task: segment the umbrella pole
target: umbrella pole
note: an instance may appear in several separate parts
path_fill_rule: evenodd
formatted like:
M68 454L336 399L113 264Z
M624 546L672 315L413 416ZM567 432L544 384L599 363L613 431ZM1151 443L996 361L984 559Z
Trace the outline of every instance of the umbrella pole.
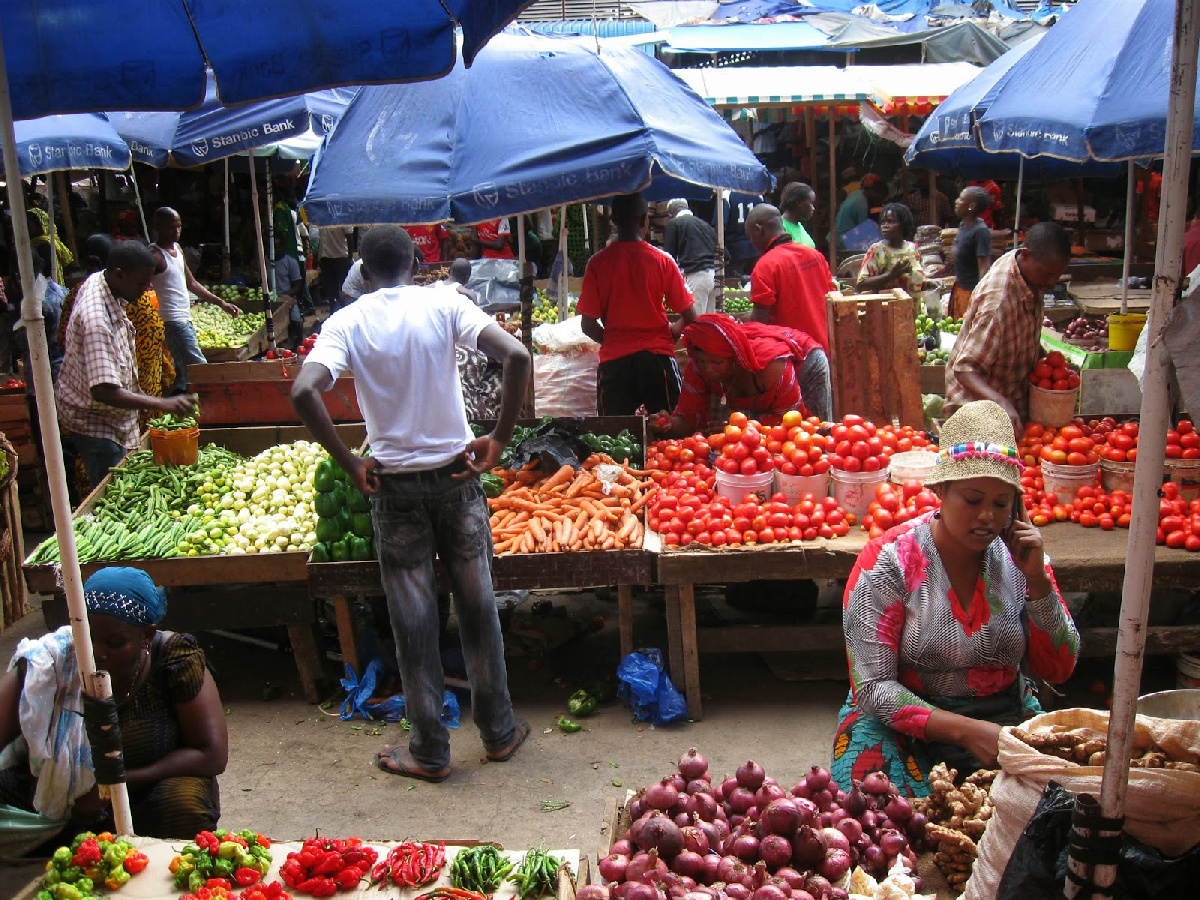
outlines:
M251 197L256 238L261 282L263 289L268 345L270 350L275 350L275 341L271 293L269 289L268 276L263 246L263 237L261 217L259 208L256 178L252 151L247 151L250 173Z
M1020 244L1019 236L1020 232L1020 222L1023 194L1025 167L1025 156L1019 155L1019 164L1017 190L1014 214L1013 231L1013 245L1015 250Z
M20 176L7 178L7 188L23 294L22 319L26 327L44 456L51 497L53 519L60 549L61 571L75 650L83 686L90 695L102 699L112 697L107 677L96 671L83 593L83 585L73 527L43 318L39 298L35 295L31 245ZM10 92L2 39L0 39L0 143L6 172L19 174ZM109 787L116 828L120 834L131 835L133 830L126 785L122 782Z
M1128 785L1128 767L1143 661L1158 516L1158 490L1161 480L1169 413L1168 379L1170 365L1166 346L1159 337L1178 294L1191 152L1200 26L1200 0L1177 0L1164 164L1162 202L1156 253L1154 286L1147 325L1149 339L1142 388L1140 447L1135 467L1134 492L1114 676L1114 692L1101 794L1102 816L1117 820L1123 816ZM1100 888L1114 884L1114 866L1096 866L1093 880Z
M521 325L521 341L526 348L532 355L532 315L534 290L533 283L533 273L527 261L527 240L525 228L521 226L518 230L519 293ZM534 417L534 379L530 378L527 383L525 403L526 416L530 418Z
M136 204L142 227L142 233L149 241L149 232L139 188L133 162L131 159L129 171L131 182L134 191Z
M940 226L939 213L936 200L937 192L937 172L933 169L929 169L929 198L928 213L929 217L932 221L926 224Z
M46 173L47 195L48 233L50 252L50 270L49 277L51 281L59 282L58 257L56 250L57 242L57 234L55 224L55 208L51 175Z
M557 292L558 317L560 322L567 318L566 313L569 307L567 292L568 278L567 274L568 258L567 254L568 240L568 234L567 215L568 207L565 203L560 209L560 223L559 252L562 257L562 264L560 268Z
M78 246L73 219L71 213L70 203L71 191L66 172L58 171L52 176L60 195L63 212L65 241L68 248L74 257L79 258Z
M836 279L837 273L837 250L840 236L836 233L836 213L838 205L836 198L837 187L836 172L836 131L834 106L830 105L829 110L829 193L828 197L829 211L829 237L828 256L829 266Z
M230 181L229 162L229 158L227 157L223 160L224 166L223 191L224 231L224 253L227 258L230 253L230 235L229 186Z
M1128 296L1130 271L1133 253L1133 231L1134 223L1133 210L1136 194L1136 186L1135 163L1131 159L1128 164L1128 174L1126 214L1124 241L1124 256L1122 274L1121 299L1121 315L1126 315L1128 311Z
M725 192L723 188L717 188L716 217L716 245L714 249L714 268L715 290L713 301L713 311L723 311L724 307L723 298L723 286L725 274L725 215L724 202Z

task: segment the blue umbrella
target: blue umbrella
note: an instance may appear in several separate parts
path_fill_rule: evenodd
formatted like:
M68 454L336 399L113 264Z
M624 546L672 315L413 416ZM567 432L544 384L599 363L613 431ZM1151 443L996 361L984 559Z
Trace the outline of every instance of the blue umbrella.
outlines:
M103 115L91 113L49 116L15 123L16 148L22 177L70 169L94 169L125 170L130 165L130 148Z
M363 87L317 157L304 206L316 224L476 222L642 189L661 173L695 184L759 194L771 187L770 175L720 116L658 61L635 49L597 49L595 43L563 37L506 32L491 40L468 70L459 64L446 78L413 84Z
M1089 160L1126 161L1161 155L1164 150L1175 9L1175 0L1081 0L1037 45L1012 65L1005 84L977 122L983 150L1082 162ZM1200 150L1200 132L1193 131L1193 150Z
M469 65L482 45L533 0L411 0L375 3L367 9L355 9L339 0L0 0L0 16L14 117L30 118L53 113L123 109L188 109L204 99L206 63L215 71L223 103L231 104L310 91L331 86L439 77L456 64L456 24L462 28L462 54Z
M276 144L311 133L323 134L330 130L347 107L358 88L333 88L282 98L264 100L237 106L223 106L218 96L215 80L209 72L204 102L199 108L185 112L120 112L107 114L114 127L129 144L135 161L162 168L170 162L185 166L192 166Z

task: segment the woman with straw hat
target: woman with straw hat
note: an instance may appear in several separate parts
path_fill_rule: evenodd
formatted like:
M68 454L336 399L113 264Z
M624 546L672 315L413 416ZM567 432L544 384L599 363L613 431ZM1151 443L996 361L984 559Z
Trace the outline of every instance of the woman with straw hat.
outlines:
M896 527L864 547L846 585L843 614L852 689L842 710L834 744L832 770L835 781L845 789L871 771L883 770L899 788L914 796L928 795L927 775L934 764L944 761L964 776L981 767L995 767L1001 725L1016 724L1041 710L1021 667L1037 677L1057 684L1072 675L1078 649L1078 634L1044 557L1041 534L1029 521L1020 498L1020 460L1010 419L998 404L987 400L967 403L944 423L939 461L925 483L940 497L941 509Z

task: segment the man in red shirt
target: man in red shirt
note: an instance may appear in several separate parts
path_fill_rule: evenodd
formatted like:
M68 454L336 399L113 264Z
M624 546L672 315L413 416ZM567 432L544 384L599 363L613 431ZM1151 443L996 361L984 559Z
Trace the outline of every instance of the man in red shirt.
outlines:
M696 318L692 296L674 259L644 240L649 228L648 204L640 193L614 197L611 219L617 231L616 240L591 258L586 267L578 308L584 333L601 344L597 381L599 415L631 415L641 407L651 411L676 408L680 389L680 377L674 354L680 330ZM668 320L667 308L681 315L674 328Z
M826 294L836 286L825 258L820 252L792 240L784 228L779 210L770 204L759 204L751 212L746 222L747 235L761 255L751 274L751 300L754 305L752 319L763 323L796 329L815 338L827 355L829 346L826 309Z
M483 258L500 259L510 259L515 258L511 248L509 219L505 218L480 223L475 226L477 242L480 248Z
M444 258L443 247L447 239L447 233L445 228L441 223L436 225L408 226L405 229L411 237L414 247L419 250L426 265L434 264L442 262Z

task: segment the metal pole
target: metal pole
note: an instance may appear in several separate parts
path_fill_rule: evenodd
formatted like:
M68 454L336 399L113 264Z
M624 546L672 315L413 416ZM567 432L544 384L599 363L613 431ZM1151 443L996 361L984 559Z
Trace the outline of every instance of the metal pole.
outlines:
M135 196L135 203L142 226L143 234L148 241L150 236L147 222L134 167L131 159L129 170L131 181Z
M250 181L252 205L261 281L263 288L264 303L266 311L266 324L269 350L275 350L275 341L273 317L273 311L263 244L262 224L258 201L258 196L252 151L247 151L250 168Z
M48 233L50 252L50 268L49 277L51 281L59 282L58 259L56 249L56 241L57 235L55 223L55 208L51 176L47 172L46 179L47 189Z
M836 169L836 130L833 106L829 106L829 227L829 242L828 251L829 267L835 278L837 274L837 251L839 240L839 236L836 231L837 192Z
M1124 241L1124 256L1122 274L1121 301L1121 315L1126 315L1128 310L1128 297L1130 270L1134 248L1133 244L1134 218L1133 211L1136 195L1136 186L1135 163L1131 159L1128 164L1128 174L1126 215Z
M568 206L564 204L560 208L560 223L559 252L562 257L562 264L560 268L557 292L558 317L560 322L567 318L566 314L569 307L567 292L567 274L568 258L567 253L569 229L567 223L567 216Z
M229 195L230 195L229 186L230 182L229 159L227 156L223 161L224 165L223 192L224 226L224 253L227 257L231 251L230 228Z
M1149 340L1142 387L1141 425L1132 510L1114 676L1114 689L1100 807L1105 818L1120 818L1124 812L1128 781L1128 765L1143 661L1157 527L1159 499L1169 415L1169 358L1159 335L1173 307L1180 285L1179 261L1182 252L1192 140L1200 17L1200 0L1177 0L1164 164L1162 199L1156 255L1154 285L1147 324ZM1115 868L1097 866L1093 880L1101 888L1115 883Z
M725 274L725 212L724 205L725 191L722 187L717 189L716 244L714 251L714 263L715 295L713 299L713 311L723 311L723 285Z
M518 258L520 291L521 339L527 350L532 354L532 313L534 289L533 285L532 270L526 260L527 254L527 238L525 228L518 228ZM530 378L527 385L525 403L525 414L529 417L534 417L535 402L534 379Z
M14 132L10 91L2 37L0 37L0 149L3 155L7 189L17 252L17 259L23 292L22 317L29 345L42 445L51 497L53 519L60 549L61 573L77 660L84 689L92 696L103 699L112 697L107 677L99 677L95 665L69 499L40 297L36 296L31 247ZM132 835L133 829L126 784L109 785L115 825L120 834Z
M1022 154L1019 158L1019 164L1017 190L1015 206L1015 214L1013 228L1013 246L1015 250L1019 245L1020 218L1022 202L1024 179L1024 167L1025 159Z

